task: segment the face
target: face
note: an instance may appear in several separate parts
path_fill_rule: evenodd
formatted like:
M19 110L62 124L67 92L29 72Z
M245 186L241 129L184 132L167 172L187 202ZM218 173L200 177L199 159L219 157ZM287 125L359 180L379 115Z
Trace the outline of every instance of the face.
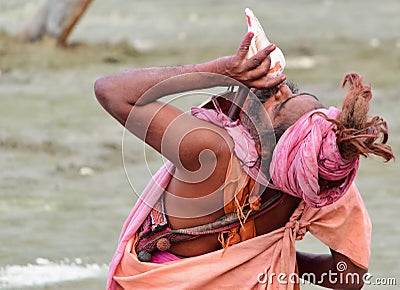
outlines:
M293 93L289 86L284 84L279 87L279 90L264 102L263 106L267 113L269 117L274 128L278 127L282 124L285 123L289 126L295 123L301 116L310 111L322 107L322 104L317 100L315 96L307 93Z
M265 165L261 167L266 175L268 176L269 163L272 157L273 150L278 140L285 130L297 121L302 115L315 109L322 108L322 104L313 95L305 93L298 94L295 85L289 82L289 85L285 84L277 88L254 91L257 98L247 99L244 108L245 113L241 118L242 124L248 129L256 144L259 153Z

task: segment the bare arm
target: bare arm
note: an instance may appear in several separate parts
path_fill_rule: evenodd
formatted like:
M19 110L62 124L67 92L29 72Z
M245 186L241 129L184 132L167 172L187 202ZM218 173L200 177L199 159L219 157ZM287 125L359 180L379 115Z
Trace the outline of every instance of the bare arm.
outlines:
M363 275L367 273L367 269L363 269L357 266L349 259L345 256L331 249L331 254L313 254L301 252L297 252L296 256L299 272L299 277L317 285L328 288L337 289L361 289L363 285Z
M208 74L200 73L213 73L231 78L248 86L259 88L276 86L285 80L285 76L271 77L265 77L270 65L269 54L275 49L274 45L269 46L250 59L245 59L253 35L249 32L243 40L236 54L232 56L225 56L206 63L171 67L141 68L102 78L95 82L95 93L98 100L107 111L134 134L161 153L178 166L182 164L194 170L199 167L198 156L205 149L210 149L216 156L221 150L225 151L229 146L229 142L223 132L211 125L186 114L171 106L160 103L156 100L164 96L175 93L220 85ZM162 82L176 76L183 76L179 82ZM146 91L158 84L157 89L146 95ZM179 153L175 150L179 143Z
M211 87L221 85L220 78L216 79L209 74L200 74L203 73L211 73L226 76L226 85L232 84L231 78L242 83L247 86L257 88L272 87L277 85L283 81L286 76L282 75L274 78L264 78L270 66L269 54L275 49L275 45L271 45L260 52L249 60L245 59L247 54L252 36L249 32L243 40L236 54L237 55L223 57L204 63L170 67L139 68L118 74L104 77L97 80L95 84L95 92L96 96L105 109L124 125L126 120L126 106L130 107L148 104L164 96L175 93ZM158 87L154 93L144 95L145 92L166 80L178 76L186 75L184 78L180 78L180 82L173 82L173 86L166 83Z

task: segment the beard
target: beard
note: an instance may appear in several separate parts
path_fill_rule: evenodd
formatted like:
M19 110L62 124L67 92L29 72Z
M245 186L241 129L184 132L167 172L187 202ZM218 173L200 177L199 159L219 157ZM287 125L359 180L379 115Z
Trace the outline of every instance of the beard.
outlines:
M256 89L252 95L250 92L246 109L240 115L241 122L248 130L251 136L255 142L259 152L259 161L258 163L262 172L270 179L269 169L274 149L278 140L290 125L290 124L283 122L274 126L273 126L271 121L262 104L279 91L279 86L271 88ZM296 83L291 81L284 82L294 94L298 93L298 88Z
M256 143L256 147L259 153L259 159L256 164L256 165L260 166L260 170L269 178L270 176L269 171L269 167L272 157L273 151L275 147L276 143L276 138L274 129L264 108L258 99L253 97L249 98L247 107L245 111L240 114L240 120L243 126L247 129L255 143Z

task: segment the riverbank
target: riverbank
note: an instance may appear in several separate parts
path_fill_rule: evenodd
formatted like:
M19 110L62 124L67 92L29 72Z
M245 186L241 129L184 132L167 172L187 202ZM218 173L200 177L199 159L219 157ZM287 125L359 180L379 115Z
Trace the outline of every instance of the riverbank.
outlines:
M127 181L122 163L122 128L104 112L93 95L93 83L99 77L136 67L170 65L199 62L233 53L245 32L245 24L242 11L245 5L251 7L270 30L272 39L284 50L288 60L287 77L300 83L300 89L313 92L327 105L339 105L346 91L339 87L346 72L357 71L373 86L374 98L371 105L371 114L380 114L388 121L391 143L397 155L400 151L400 124L397 109L400 104L397 89L400 73L400 53L397 18L392 18L400 4L396 1L387 1L385 6L356 0L345 2L308 0L301 4L284 1L274 4L277 14L271 13L267 6L256 1L237 4L225 1L210 1L184 5L180 1L161 2L96 1L73 33L68 49L57 48L51 38L39 43L23 44L18 40L18 33L23 27L24 19L34 11L35 1L20 0L7 3L0 10L0 125L0 224L2 231L0 258L0 289L53 289L100 289L104 286L107 264L113 255L122 225L136 199ZM376 160L362 160L357 182L371 216L374 226L370 272L377 277L395 276L400 272L398 247L400 227L395 221L399 219L400 200L398 196L400 167L397 162L386 164ZM146 185L148 178L143 156L143 147L139 141L132 140L127 158L131 170L135 172L135 189L139 190ZM312 251L326 251L322 245L308 237L299 247ZM60 278L58 270L72 273L68 283ZM55 281L27 279L30 273L32 277L47 276L55 277ZM159 164L159 159L154 156L147 159L155 169ZM13 284L6 282L19 273L26 274ZM365 7L363 14L354 7ZM286 15L284 21L278 15Z

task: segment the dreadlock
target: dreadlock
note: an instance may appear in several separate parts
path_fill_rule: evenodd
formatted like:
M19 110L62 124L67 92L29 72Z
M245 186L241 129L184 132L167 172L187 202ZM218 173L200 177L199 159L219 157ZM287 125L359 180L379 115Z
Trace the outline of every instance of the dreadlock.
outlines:
M381 157L387 162L394 158L393 152L390 146L386 144L389 137L387 123L381 117L375 116L371 118L368 117L369 103L372 97L371 87L362 83L363 78L356 73L350 73L345 76L342 85L343 88L347 82L350 84L348 92L342 104L342 111L339 120L326 119L337 125L337 146L342 157L348 160L352 160L361 155L367 158L370 153Z

